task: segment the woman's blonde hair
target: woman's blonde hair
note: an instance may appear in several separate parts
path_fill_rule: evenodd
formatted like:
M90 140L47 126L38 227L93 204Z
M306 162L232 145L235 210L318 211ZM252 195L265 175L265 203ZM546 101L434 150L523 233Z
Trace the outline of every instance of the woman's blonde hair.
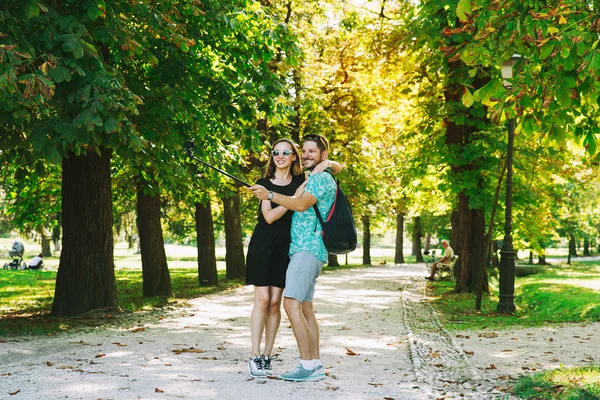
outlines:
M290 167L290 171L291 175L295 176L299 175L303 173L303 169L301 165L300 159L299 150L298 146L290 139L286 138L282 138L273 143L271 149L274 149L276 145L282 142L288 143L291 147L293 154L296 155L296 159L292 163ZM265 171L264 178L271 179L274 177L275 172L276 168L275 164L273 160L273 156L270 152L270 156Z

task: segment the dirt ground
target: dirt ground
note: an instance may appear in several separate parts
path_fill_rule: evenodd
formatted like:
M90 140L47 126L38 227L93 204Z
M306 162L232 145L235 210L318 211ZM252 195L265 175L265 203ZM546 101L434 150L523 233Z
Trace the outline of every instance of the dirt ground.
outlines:
M255 379L248 376L247 361L250 351L249 317L252 305L252 287L246 287L193 300L189 308L180 309L155 322L141 321L126 329L101 328L47 337L26 337L4 338L0 341L0 399L240 399L336 399L512 399L504 391L512 379L524 374L565 365L589 365L600 360L598 341L600 323L502 331L463 331L451 334L442 326L430 306L425 301L425 266L390 265L378 267L326 272L319 279L314 303L321 327L321 357L328 375L324 381L295 383L274 379ZM297 365L298 353L288 321L284 314L276 345L279 356L274 365L276 375Z

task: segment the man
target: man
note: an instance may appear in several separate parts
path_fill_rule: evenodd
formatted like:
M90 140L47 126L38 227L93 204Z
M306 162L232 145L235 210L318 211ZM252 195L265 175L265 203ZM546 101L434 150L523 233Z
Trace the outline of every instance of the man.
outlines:
M446 240L441 241L442 246L445 250L442 259L438 260L438 261L433 263L431 273L429 277L426 277L427 280L432 281L434 280L439 264L450 264L454 256L454 250L449 246L449 242Z
M324 264L329 258L321 236L321 226L312 207L316 204L322 216L328 215L334 201L336 190L336 184L329 172L309 175L303 194L298 197L287 196L270 191L259 184L248 188L258 199L271 201L293 211L291 232L290 261L287 272L284 294L284 308L290 320L300 353L300 362L296 368L281 375L281 379L293 381L313 381L325 378L324 368L320 360L319 337L319 329L313 307L313 299L316 282ZM311 172L322 161L327 159L329 147L327 139L320 135L307 135L303 137L302 161L305 168Z

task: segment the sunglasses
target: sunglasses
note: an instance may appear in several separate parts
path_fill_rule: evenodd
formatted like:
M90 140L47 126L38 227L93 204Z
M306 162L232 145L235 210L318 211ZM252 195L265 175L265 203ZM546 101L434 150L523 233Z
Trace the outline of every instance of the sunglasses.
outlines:
M303 141L308 141L306 140L319 142L326 148L324 149L328 149L328 146L325 140L321 135L315 134L308 134L304 136L303 137Z
M294 153L290 150L286 150L288 149L280 151L281 150L273 150L272 153L273 156L276 157L280 155L283 155L284 157L288 157L292 155Z

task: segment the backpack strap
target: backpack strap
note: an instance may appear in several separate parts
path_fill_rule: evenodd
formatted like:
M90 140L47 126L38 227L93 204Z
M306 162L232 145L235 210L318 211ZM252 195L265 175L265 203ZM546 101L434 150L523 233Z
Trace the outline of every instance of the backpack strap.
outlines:
M318 200L313 206L313 208L320 224L322 228L324 223L323 219L317 206ZM336 184L336 194L337 192L337 186L338 184L333 175L327 168L326 170L322 172L326 172L330 174L334 180L334 181ZM316 225L314 231L316 232ZM334 199L334 203L335 205L335 201Z

